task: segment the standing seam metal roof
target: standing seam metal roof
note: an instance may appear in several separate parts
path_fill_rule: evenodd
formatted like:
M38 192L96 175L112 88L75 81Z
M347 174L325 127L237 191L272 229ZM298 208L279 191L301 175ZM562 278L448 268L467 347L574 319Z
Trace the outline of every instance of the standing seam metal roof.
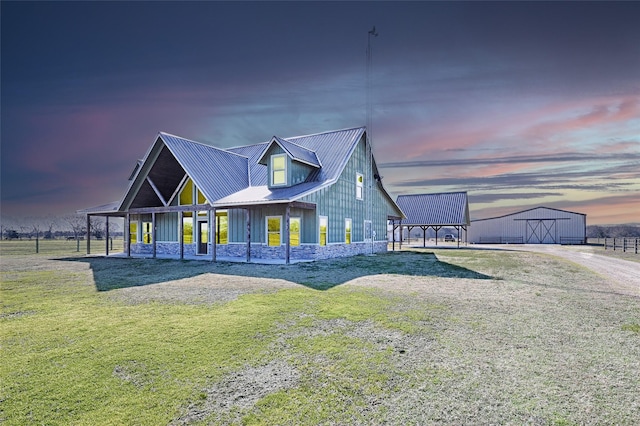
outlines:
M223 150L217 148L164 133L160 133L160 137L187 173L210 202L214 201L241 190L249 186L248 169L248 158L239 154Z
M320 167L312 171L305 182L288 188L267 189L267 166L259 163L271 142L238 147L225 150L162 132L158 136L146 154L144 161L148 161L149 155L162 141L210 203L217 205L221 203L235 204L268 203L293 201L336 182L340 176L365 131L365 127L359 127L283 139L278 138L278 142L286 147L295 158L313 161ZM120 207L134 186L132 181ZM138 179L141 168L139 168L134 179Z
M470 225L467 192L455 192L453 193L446 193L424 194L398 196L396 203L408 218L402 224L411 225Z

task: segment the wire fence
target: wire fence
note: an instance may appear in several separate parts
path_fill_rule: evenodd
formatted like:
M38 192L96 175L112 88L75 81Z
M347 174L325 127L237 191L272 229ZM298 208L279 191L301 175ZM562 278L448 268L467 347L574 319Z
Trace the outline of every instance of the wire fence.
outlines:
M87 243L86 239L40 239L33 238L29 239L22 239L4 240L0 241L0 255L28 255L32 254L55 255L82 255L86 254L87 248ZM106 253L107 243L109 246L109 253L124 252L124 244L122 236L106 240L90 238L91 254L97 254Z

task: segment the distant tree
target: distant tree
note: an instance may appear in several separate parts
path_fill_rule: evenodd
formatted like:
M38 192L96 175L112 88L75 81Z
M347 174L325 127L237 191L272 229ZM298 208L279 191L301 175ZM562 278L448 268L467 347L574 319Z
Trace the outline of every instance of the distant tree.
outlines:
M102 218L99 217L91 219L91 235L92 235L97 239L101 239L104 237L105 231L105 226L106 228L105 222Z
M81 236L86 233L86 220L85 216L77 214L71 214L63 216L63 221L69 226L73 235L74 239L79 240Z
M47 229L44 232L44 236L43 234L44 239L45 239L49 240L54 238L54 233L53 229L56 224L57 220L56 218L50 218L46 220L46 225Z
M587 227L587 237L590 238L602 238L607 237L607 235L606 228L600 226L594 225L592 225Z
M11 228L8 228L4 230L4 238L7 240L19 239L19 234L16 230Z

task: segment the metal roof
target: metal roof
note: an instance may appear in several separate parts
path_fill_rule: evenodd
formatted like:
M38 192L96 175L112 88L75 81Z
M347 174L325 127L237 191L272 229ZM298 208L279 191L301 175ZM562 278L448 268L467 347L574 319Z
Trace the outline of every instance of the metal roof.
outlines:
M415 195L403 195L397 197L396 203L406 215L407 219L403 221L403 225L470 225L468 201L466 192L453 192L451 193L419 194Z
M365 131L364 127L355 128L289 138L285 140L278 138L291 146L297 145L299 149L298 153L305 151L315 153L322 167L313 171L308 177L306 182L287 188L276 188L269 190L267 186L267 166L259 163L272 142L230 149L234 152L250 156L249 161L251 168L251 187L212 203L217 206L233 204L240 205L276 203L296 200L323 187L327 186L335 182L339 178L351 155ZM255 170L256 166L262 168L260 171Z
M294 201L317 189L319 183L313 182L308 182L284 188L275 188L269 189L267 185L259 186L252 186L223 198L211 204L217 207L247 206L248 205L281 203Z
M535 207L499 216L492 217L488 218L478 219L474 219L472 222L486 221L496 219L505 218L510 216L519 215L525 213L531 212L535 210L541 210L554 211L558 212L571 214L576 215L581 215L586 217L586 214L577 212L542 206L537 206L539 207Z
M143 166L138 168L126 194L116 210L123 211L130 205L140 188L147 184L144 180L154 169L157 160L164 147L169 150L177 162L174 167L181 167L203 193L209 202L215 206L222 206L276 203L295 201L337 181L359 142L365 133L365 127L360 127L287 138L275 137L269 142L232 148L225 150L162 132L158 136L145 156ZM268 189L267 166L259 162L272 143L277 143L290 154L293 158L316 167L304 182L287 188ZM147 189L148 195L156 198L152 189ZM159 175L153 180L161 180Z
M261 164L266 164L265 156L273 144L277 144L286 152L288 156L294 160L307 164L316 168L320 168L321 164L317 156L316 152L313 151L296 144L283 139L277 136L274 136L271 141L265 149L262 155L258 161Z
M84 209L78 210L77 209L76 213L81 214L103 214L116 213L121 202L117 201L105 204Z
M164 133L160 133L160 137L192 180L210 202L214 201L241 190L249 186L248 168L248 157L239 154Z

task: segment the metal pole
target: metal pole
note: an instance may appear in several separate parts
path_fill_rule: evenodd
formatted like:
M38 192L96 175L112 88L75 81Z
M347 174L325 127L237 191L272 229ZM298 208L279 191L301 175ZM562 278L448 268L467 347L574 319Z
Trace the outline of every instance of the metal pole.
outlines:
M151 231L152 243L152 254L153 252L152 258L156 258L157 254L156 239L156 213L152 211L152 227Z
M368 178L368 197L366 218L371 221L370 230L370 235L365 237L369 237L371 240L371 254L374 254L374 246L373 229L374 225L373 216L373 162L371 141L372 139L372 106L371 97L372 81L371 77L372 59L371 36L377 37L378 35L374 25L372 30L368 31L368 35L366 71L367 86L366 89L366 117L366 133L367 137L365 142L368 150Z
M216 235L217 230L216 225L218 222L216 218L216 210L214 206L213 210L209 210L209 234L211 234L208 241L211 241L211 261L215 263L217 255L216 250L217 252L218 239Z
M290 204L287 204L286 208L285 219L285 251L286 249L285 258L285 262L287 265L290 264Z
M109 256L109 216L105 216L105 255L108 256Z
M130 219L130 215L128 212L126 215L125 235L125 239L124 244L126 244L127 250L127 257L131 257L131 241L130 226L131 222Z

